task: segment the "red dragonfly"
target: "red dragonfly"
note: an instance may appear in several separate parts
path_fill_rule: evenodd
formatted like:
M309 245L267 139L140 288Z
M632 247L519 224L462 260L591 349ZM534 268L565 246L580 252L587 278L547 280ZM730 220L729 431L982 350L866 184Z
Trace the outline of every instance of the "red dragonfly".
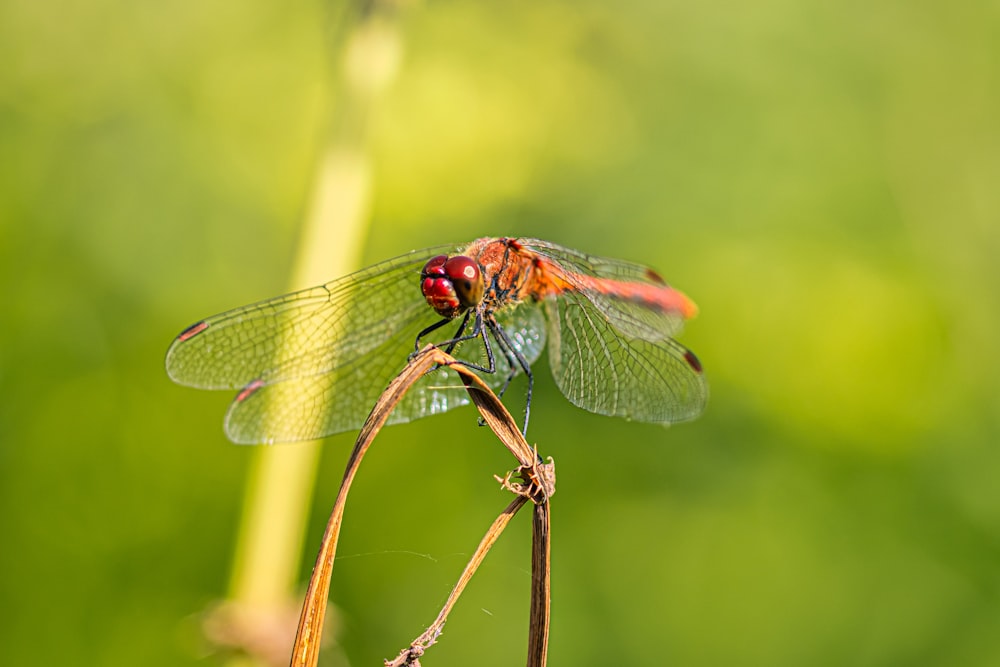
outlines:
M269 443L308 440L359 428L384 388L422 344L433 341L465 365L483 372L485 382L502 395L518 373L528 378L524 428L526 432L534 380L531 367L548 343L549 363L557 385L570 402L591 412L647 422L669 423L693 419L703 411L709 393L698 357L673 339L697 309L693 302L649 268L619 260L596 257L536 239L482 238L468 244L419 250L372 266L329 283L232 310L201 321L180 332L166 354L166 369L173 381L198 388L239 390L226 415L225 432L236 443ZM442 367L428 374L399 402L388 423L401 423L446 411L470 401L462 385Z

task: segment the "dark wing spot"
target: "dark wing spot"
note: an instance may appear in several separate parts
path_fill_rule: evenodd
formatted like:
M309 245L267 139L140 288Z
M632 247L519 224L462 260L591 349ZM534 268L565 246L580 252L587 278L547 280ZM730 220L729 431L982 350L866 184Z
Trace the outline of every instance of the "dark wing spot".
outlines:
M265 385L264 381L260 379L256 379L244 387L237 396L235 400L237 402L242 402L248 398Z
M188 327L177 336L177 340L181 341L185 341L190 339L206 330L209 326L208 321L201 321Z
M645 277L651 282L661 285L667 285L666 281L655 271L649 268L645 268Z
M686 350L684 356L685 359L691 368L698 373L703 373L703 368L701 363L694 353L689 350Z

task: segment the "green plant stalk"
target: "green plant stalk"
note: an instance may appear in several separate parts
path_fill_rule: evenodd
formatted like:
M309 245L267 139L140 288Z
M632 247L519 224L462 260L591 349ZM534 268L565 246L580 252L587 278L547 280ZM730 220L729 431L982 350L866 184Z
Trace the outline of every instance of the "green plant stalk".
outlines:
M298 602L296 590L309 511L321 449L317 441L295 445L256 448L248 480L229 590L229 615L230 635L249 658L249 665L286 664L294 636ZM291 288L296 289L322 284L357 267L360 250L366 240L372 184L372 170L366 144L367 119L374 102L393 80L399 63L400 40L390 12L361 12L359 22L347 37L342 60L343 87L334 135L322 160L294 266ZM248 658L234 658L232 665L248 665Z
M315 441L301 444L256 448L246 490L243 515L230 587L230 600L255 607L282 608L295 604L293 596L302 555L302 547L321 446ZM312 212L304 231L292 283L295 289L327 282L332 276L345 274L357 264L358 251L363 242L366 229L365 221L370 189L370 169L363 155L334 148L326 155Z

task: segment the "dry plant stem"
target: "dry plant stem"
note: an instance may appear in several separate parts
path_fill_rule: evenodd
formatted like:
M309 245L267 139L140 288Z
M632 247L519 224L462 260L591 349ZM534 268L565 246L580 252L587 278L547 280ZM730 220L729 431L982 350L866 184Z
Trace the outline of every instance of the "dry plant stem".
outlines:
M554 488L552 466L538 465L536 452L528 445L512 417L490 388L474 373L434 346L428 345L419 352L383 392L363 426L351 454L322 542L303 605L290 664L294 667L314 667L318 662L324 620L334 561L347 495L362 458L392 411L412 385L435 365L449 366L458 373L485 421L520 462L519 474L527 476L528 482L522 487L508 484L507 488L520 494L496 521L481 543L435 623L397 660L406 656L402 664L419 665L416 645L423 639L425 643L418 653L433 643L440 632L448 613L490 548L516 511L529 500L545 505ZM532 593L532 628L539 628L540 635L531 639L532 653L529 657L529 665L544 665L548 623L547 538L535 544L545 544L545 557L533 557L533 566L543 565L547 570L542 574L533 573L533 585L544 587ZM543 611L536 621L536 608ZM541 656L541 662L533 661L535 655ZM547 520L540 524L547 531Z
M521 463L518 473L527 475L528 482L522 485L509 483L511 475L501 481L504 487L519 494L492 525L463 572L438 616L428 629L394 660L385 662L386 667L420 667L420 658L441 634L448 615L467 584L515 513L530 499L536 503L533 518L532 582L527 667L546 667L550 612L550 519L548 497L554 493L554 471L551 464L539 466L537 452L529 446L515 421L493 392L485 388L480 378L460 365L454 365L485 421Z
M416 639L392 661L386 661L385 667L415 667L419 665L419 659L427 648L433 645L442 632L448 616L458 599L496 541L505 529L513 517L528 501L527 496L517 496L495 520L483 538L450 594L435 621Z
M452 364L451 367L458 372L483 420L518 460L522 467L529 468L535 464L538 456L525 439L518 425L501 401L477 375L461 364Z
M363 456L395 406L412 384L434 365L434 355L426 348L415 357L389 385L369 415L351 452L341 485L323 537L312 576L306 594L297 630L291 661L292 666L315 666L318 662L323 627L335 554L347 496Z
M547 660L550 617L551 591L550 584L551 526L550 503L546 502L535 504L533 514L532 587L530 609L528 657L527 662L528 667L545 667Z

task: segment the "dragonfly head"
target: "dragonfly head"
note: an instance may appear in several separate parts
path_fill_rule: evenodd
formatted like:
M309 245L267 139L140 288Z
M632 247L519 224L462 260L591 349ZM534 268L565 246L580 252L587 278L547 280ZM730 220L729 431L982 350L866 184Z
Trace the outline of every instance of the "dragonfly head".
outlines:
M447 318L453 318L471 308L478 306L484 296L484 283L481 271L477 263L469 257L458 255L454 256L438 255L428 261L421 272L421 290L428 304L440 315Z

